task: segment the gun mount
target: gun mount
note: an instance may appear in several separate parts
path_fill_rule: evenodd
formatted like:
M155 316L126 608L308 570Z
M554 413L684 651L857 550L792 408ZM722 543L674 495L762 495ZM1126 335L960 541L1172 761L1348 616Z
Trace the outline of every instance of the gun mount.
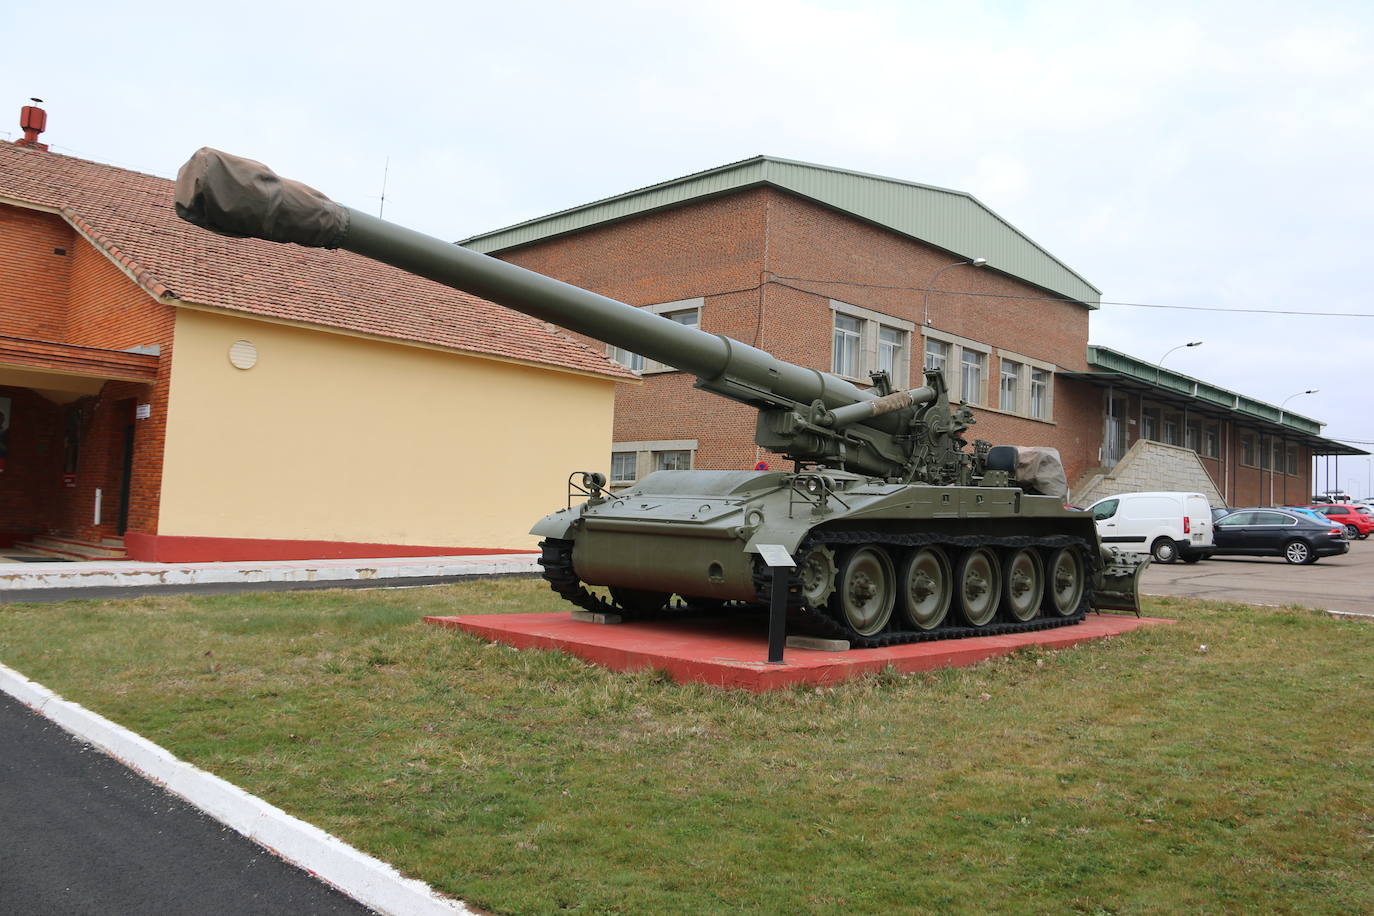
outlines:
M555 590L580 607L637 616L754 604L763 589L757 544L783 544L799 561L790 597L797 618L808 626L865 645L1076 623L1089 606L1136 609L1139 565L1114 560L1102 551L1091 517L1064 509L1062 489L1017 479L1018 449L962 438L974 419L966 404L951 408L941 373L926 371L922 387L895 391L886 373L875 373L868 390L832 374L786 362L736 340L685 326L632 306L347 208L250 160L203 148L179 171L176 210L186 220L221 234L351 251L645 356L696 376L696 387L757 408L756 443L795 461L795 471L660 471L623 493L608 494L595 474L583 474L588 499L539 521L545 576ZM586 584L608 586L609 600L587 590ZM965 627L945 623L952 607ZM1038 449L1040 464L1059 465Z

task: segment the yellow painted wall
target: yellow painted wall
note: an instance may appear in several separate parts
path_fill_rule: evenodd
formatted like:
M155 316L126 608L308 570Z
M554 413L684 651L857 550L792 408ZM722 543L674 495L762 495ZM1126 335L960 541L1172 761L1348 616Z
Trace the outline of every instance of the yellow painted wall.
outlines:
M158 534L210 537L299 539L486 548L532 548L537 540L526 533L538 517L566 505L566 478L572 470L607 470L612 439L613 381L602 379L180 308L177 315ZM259 362L249 370L236 369L229 361L229 347L240 339L256 345Z

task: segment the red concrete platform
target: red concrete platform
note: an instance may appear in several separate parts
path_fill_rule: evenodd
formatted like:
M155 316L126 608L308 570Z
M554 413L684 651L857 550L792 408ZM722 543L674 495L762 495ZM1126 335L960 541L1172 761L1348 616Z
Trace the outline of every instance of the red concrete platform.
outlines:
M517 647L560 650L619 672L644 668L664 670L679 682L693 681L760 692L801 684L830 684L891 665L901 673L968 665L1029 646L1064 648L1081 642L1119 635L1144 626L1174 621L1112 614L1090 615L1083 623L1035 632L910 644L887 648L832 652L787 648L784 665L767 664L767 622L760 617L641 622L610 625L573 621L568 613L424 617L425 622L459 629L490 640Z

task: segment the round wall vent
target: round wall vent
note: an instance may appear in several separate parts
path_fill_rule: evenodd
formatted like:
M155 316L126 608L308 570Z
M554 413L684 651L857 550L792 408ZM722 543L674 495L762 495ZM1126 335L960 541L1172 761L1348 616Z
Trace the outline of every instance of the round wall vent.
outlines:
M232 344L229 350L229 360L234 367L245 370L253 367L258 359L258 351L254 344L246 340L238 340Z

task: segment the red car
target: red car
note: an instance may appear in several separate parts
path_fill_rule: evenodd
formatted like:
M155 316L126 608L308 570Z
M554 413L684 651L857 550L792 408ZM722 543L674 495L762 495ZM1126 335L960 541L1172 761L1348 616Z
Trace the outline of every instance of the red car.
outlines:
M1308 508L1325 515L1334 522L1344 526L1349 537L1363 539L1367 538L1374 529L1374 516L1358 511L1358 507L1348 504L1311 504Z

